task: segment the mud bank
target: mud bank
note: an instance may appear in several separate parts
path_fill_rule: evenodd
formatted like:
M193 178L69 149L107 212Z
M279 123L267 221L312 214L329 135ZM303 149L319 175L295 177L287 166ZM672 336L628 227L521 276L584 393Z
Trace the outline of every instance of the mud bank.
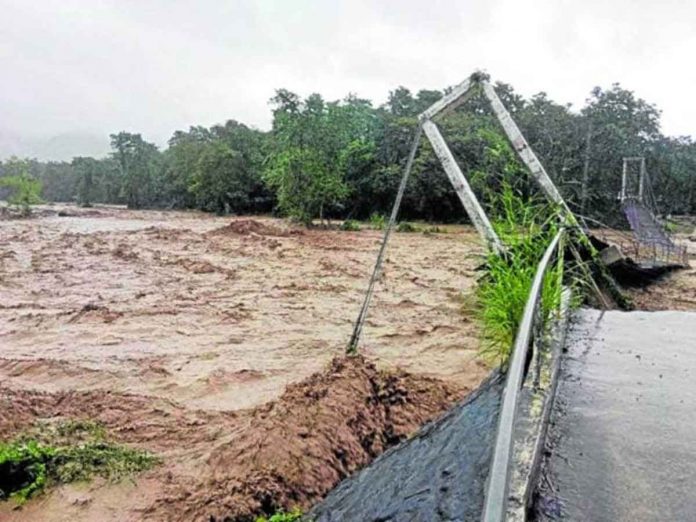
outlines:
M638 310L651 311L664 311L668 310L685 311L696 311L696 255L690 254L690 266L666 274L651 284L643 287L629 288L627 292Z
M307 381L289 387L281 399L254 411L249 417L247 426L231 440L214 449L206 461L208 478L194 485L187 483L175 486L172 494L157 504L155 512L169 520L193 520L203 516L215 520L244 521L259 513L273 514L278 508L288 510L296 506L306 509L321 498L341 480L368 463L386 449L402 440L425 422L446 409L457 396L441 382L400 373L382 373L361 357L334 359L326 372L312 376Z
M155 404L143 397L96 392L52 394L0 389L0 436L5 439L39 420L58 417L98 419L115 439L152 450L165 457L162 466L141 477L150 487L148 503L139 506L125 505L103 520L119 520L139 517L152 520L217 520L240 521L253 520L258 514L272 514L276 509L307 508L318 501L341 480L367 464L387 449L401 441L423 424L444 411L461 396L439 380L398 372L381 372L362 357L335 358L326 370L288 388L278 400L250 411L229 414L186 410L172 403ZM52 513L42 513L42 520L57 520L69 514L88 521L94 496L83 508L58 501L59 493L50 490L45 496L54 497ZM38 499L12 514L13 520L33 520L43 499ZM9 514L9 506L5 505L0 510Z

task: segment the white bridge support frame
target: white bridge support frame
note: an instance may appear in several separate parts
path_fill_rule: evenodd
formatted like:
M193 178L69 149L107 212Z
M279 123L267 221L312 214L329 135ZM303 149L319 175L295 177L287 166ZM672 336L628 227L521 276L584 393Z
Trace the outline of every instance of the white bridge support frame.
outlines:
M623 157L621 192L619 196L620 201L622 202L627 199L632 198L636 198L638 201L643 202L646 173L646 166L645 157L640 156L636 157ZM629 169L629 164L639 162L639 173L638 192L637 196L630 193L630 189L628 185Z
M525 164L549 200L558 205L564 211L566 225L575 226L577 222L550 178L492 87L480 74L476 73L461 83L419 115L419 121L396 197L364 299L347 349L348 353L354 353L358 347L364 322L367 316L376 281L378 280L387 244L396 220L402 199L418 148L422 134L425 133L468 215L489 250L497 254L504 254L505 248L492 226L489 219L474 193L442 136L434 120L449 113L465 102L475 89L481 87L512 146Z
M468 215L480 235L490 250L501 254L505 249L446 143L433 119L448 114L466 101L476 87L480 86L509 141L549 201L558 205L564 212L567 224L575 226L576 220L543 166L529 145L492 86L488 81L474 74L419 115L419 122L422 127Z
M436 125L431 120L427 120L422 123L423 129L443 167L451 183L475 227L486 243L489 248L497 253L502 253L504 248L493 228L486 214L472 190Z

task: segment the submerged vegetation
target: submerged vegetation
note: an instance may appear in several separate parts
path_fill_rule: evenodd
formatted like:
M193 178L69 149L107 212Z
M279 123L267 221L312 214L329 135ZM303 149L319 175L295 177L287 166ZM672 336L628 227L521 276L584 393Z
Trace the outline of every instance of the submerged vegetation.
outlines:
M411 223L407 222L401 222L396 226L396 230L397 232L406 233L410 233L417 232L418 230L416 226Z
M39 423L29 431L8 442L0 442L0 499L12 498L21 503L50 485L88 480L96 475L112 480L116 480L140 471L148 469L158 462L158 458L142 450L124 447L108 440L102 425L91 421L73 420L64 420L56 423Z
M344 231L360 231L361 229L360 224L356 221L351 219L347 219L349 220L346 220L341 224L340 229Z
M383 230L386 225L387 221L385 215L377 213L378 212L373 212L369 218L369 223L370 227L374 230Z

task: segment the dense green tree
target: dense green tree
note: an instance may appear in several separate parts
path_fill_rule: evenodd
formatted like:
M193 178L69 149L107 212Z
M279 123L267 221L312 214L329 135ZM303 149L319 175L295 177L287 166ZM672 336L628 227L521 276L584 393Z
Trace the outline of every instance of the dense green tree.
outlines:
M205 146L197 161L189 189L195 199L196 206L200 209L218 213L241 213L248 212L253 206L250 196L257 181L255 173L250 170L249 165L244 159L241 153L237 152L221 141L215 141Z
M570 105L560 105L549 99L546 93L541 92L535 95L518 108L515 117L524 135L569 204L579 209L582 196L582 178L588 123L586 119L573 114L570 109Z
M650 173L650 195L655 197L654 203L658 212L664 214L686 214L693 213L696 208L696 144L688 137L671 138L661 137L651 148L648 160L648 169Z
M103 203L113 203L120 204L123 202L122 191L122 186L123 180L119 164L112 157L108 157L98 160L98 178L96 194L96 201Z
M141 208L153 205L156 201L157 191L160 179L157 168L160 159L157 147L153 144L145 141L140 134L134 134L126 132L110 135L113 152L113 158L117 161L121 171L122 180L122 188L128 208Z
M304 100L286 90L279 90L271 101L274 106L274 123L270 152L263 178L276 193L279 209L286 214L308 225L316 217L322 219L336 210L350 193L344 169L351 164L348 158L351 149L372 139L373 114L369 102L350 96L342 102L326 103L320 95L314 93Z
M91 207L95 198L95 179L98 174L99 161L90 157L75 157L72 161L72 166L77 176L77 200L79 205L85 207Z
M329 168L320 153L315 148L306 148L295 147L286 149L274 155L265 173L265 178L269 186L276 191L279 208L287 215L309 225L314 217L324 218L324 209L341 201L347 194L347 188L338 175L338 171Z
M176 131L168 143L168 148L164 154L163 166L164 198L171 207L183 208L196 206L197 202L194 190L191 189L197 171L199 159L206 147L213 142L213 137L208 129L199 126L190 128L188 132Z
M65 162L49 162L36 166L34 174L42 183L42 198L48 201L70 202L75 200L78 176L71 163Z
M660 138L659 125L659 112L655 106L635 96L633 92L622 88L619 84L614 84L608 91L597 87L593 89L586 105L581 112L591 126L591 156L589 168L588 190L589 204L588 211L593 217L602 219L613 224L621 220L616 199L620 190L621 180L622 158L630 156L648 156L654 145Z
M31 206L41 203L40 195L42 186L40 181L30 174L30 161L12 157L4 165L4 175L0 179L0 186L6 187L10 189L10 193L7 200L10 204L19 208L23 215L27 216L31 214Z
M261 212L270 211L275 203L274 195L267 187L262 178L265 158L268 154L269 142L267 134L247 126L234 120L229 120L223 125L215 125L210 130L213 137L226 145L240 155L244 168L243 186L246 193L245 197L247 203L233 211L236 212L244 211Z

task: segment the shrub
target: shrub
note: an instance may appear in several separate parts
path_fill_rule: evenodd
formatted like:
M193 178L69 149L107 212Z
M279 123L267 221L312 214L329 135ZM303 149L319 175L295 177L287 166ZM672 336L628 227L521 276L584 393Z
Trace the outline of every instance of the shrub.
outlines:
M679 226L677 223L670 221L664 221L664 227L667 232L671 234L671 233L675 233L679 231Z
M341 230L346 231L360 231L361 229L359 224L356 220L348 219L344 221L340 227Z
M31 431L9 442L0 443L0 499L14 498L17 502L22 503L49 485L85 480L97 475L114 480L150 468L159 461L156 457L144 451L121 446L106 440L104 428L99 424L91 421L68 420L52 424L39 424Z
M255 522L299 522L302 516L302 512L297 507L290 512L285 512L281 511L276 513L269 518L263 517L258 517Z
M442 233L446 233L447 231L446 229L438 226L428 226L427 228L423 229L423 234L427 235L434 234Z
M416 226L408 222L400 222L397 227L397 232L411 233L419 231L418 230Z
M35 441L21 442L16 441L9 443L0 443L0 499L6 499L11 496L21 503L35 493L43 489L47 480L47 468L46 464L55 454L55 449L43 446Z
M370 227L375 230L383 230L386 224L386 217L383 215L375 212L370 215L369 220Z
M14 159L7 163L9 168L20 173L0 178L0 186L10 187L13 191L8 200L10 204L19 208L23 215L27 216L31 214L31 206L42 202L40 196L42 188L42 183L38 180L30 176L28 169L28 163L23 160Z

